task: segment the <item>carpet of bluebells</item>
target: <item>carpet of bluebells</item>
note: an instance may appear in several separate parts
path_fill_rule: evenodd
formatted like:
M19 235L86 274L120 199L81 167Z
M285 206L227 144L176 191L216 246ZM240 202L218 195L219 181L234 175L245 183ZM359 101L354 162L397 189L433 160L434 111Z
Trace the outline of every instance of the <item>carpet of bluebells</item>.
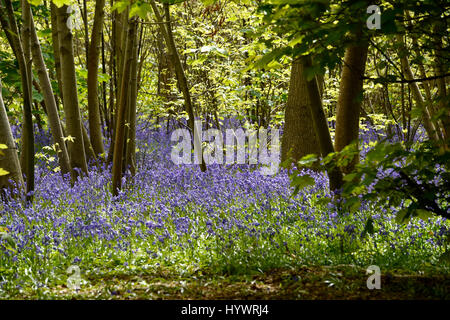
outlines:
M201 270L222 274L245 274L265 271L274 268L289 268L304 265L327 265L352 264L364 267L375 264L383 268L417 270L440 265L439 258L446 250L450 233L448 220L436 217L427 221L413 219L407 226L395 222L395 208L387 210L366 203L358 213L342 214L329 202L328 181L325 174L313 173L316 183L293 197L288 172L284 169L274 176L262 176L258 168L250 165L211 166L204 173L195 165L175 166L170 159L170 129L153 127L142 120L137 131L137 174L132 178L127 174L124 178L124 188L116 198L111 194L111 168L104 165L92 165L88 175L78 179L74 186L55 169L58 165L51 150L52 141L48 132L36 132L38 158L36 166L36 187L33 204L27 205L21 198L13 197L0 203L0 298L20 296L26 293L44 294L56 286L64 286L67 281L67 268L72 265L79 266L82 274L129 273L151 272L154 268L171 268L181 274ZM365 143L363 154L375 137L373 129L360 133ZM374 221L374 233L369 235L363 233L367 219L370 215ZM83 286L89 286L89 280L83 280Z

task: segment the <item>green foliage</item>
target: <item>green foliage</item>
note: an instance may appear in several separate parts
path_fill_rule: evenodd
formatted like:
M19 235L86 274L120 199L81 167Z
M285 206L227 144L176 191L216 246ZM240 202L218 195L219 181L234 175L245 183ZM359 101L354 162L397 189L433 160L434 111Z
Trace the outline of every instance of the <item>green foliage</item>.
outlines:
M433 216L433 214L449 218L450 190L450 175L448 171L448 165L450 161L450 152L444 150L430 141L414 143L391 143L385 139L377 143L366 155L365 159L357 165L354 171L344 176L344 184L341 195L343 199L341 204L343 209L353 213L360 208L362 202L369 203L375 203L381 207L392 208L399 208L396 218L397 222L408 222L411 217L417 217L425 220ZM340 152L327 155L321 162L320 167L324 169L338 167L345 167L357 152L356 144L352 144ZM306 179L299 180L295 173L291 176L291 185L297 189L304 187ZM316 163L311 155L302 158L298 163L302 166L310 166ZM367 231L372 230L368 224Z
M259 3L258 8L263 17L263 23L253 34L254 38L265 44L269 51L261 58L253 63L253 67L262 68L274 61L278 61L285 55L296 57L310 54L314 56L313 69L307 72L314 74L323 74L326 68L331 69L340 64L346 47L370 39L373 43L379 42L380 49L386 52L387 48L392 47L392 36L405 31L403 13L408 12L418 21L413 26L409 26L409 32L421 34L426 47L433 48L433 34L426 25L431 25L435 23L432 17L439 17L444 14L448 15L449 5L444 1L426 1L416 2L404 0L377 3L381 11L381 29L369 30L366 26L366 20L370 15L366 10L371 3L365 0L350 1L296 0L266 0ZM287 43L282 45L272 38L261 37L269 27L276 34L284 37ZM399 74L387 74L382 77L376 78L375 82L389 82L404 78ZM383 61L383 57L379 60Z
M442 150L430 141L421 142L414 145L398 143L391 144L386 141L381 141L367 154L366 161L358 165L353 175L354 180L360 181L359 185L351 182L346 184L343 191L344 196L349 197L362 196L363 200L376 201L381 205L401 206L396 219L400 222L406 222L412 217L418 217L427 220L433 213L445 217L449 217L450 189L450 176L448 172L448 163L450 163L450 152Z
M293 196L297 195L299 191L303 188L308 187L306 186L311 186L315 184L315 179L308 175L296 175L298 176L293 176L291 182L291 186L294 187L294 192L293 190L292 196Z

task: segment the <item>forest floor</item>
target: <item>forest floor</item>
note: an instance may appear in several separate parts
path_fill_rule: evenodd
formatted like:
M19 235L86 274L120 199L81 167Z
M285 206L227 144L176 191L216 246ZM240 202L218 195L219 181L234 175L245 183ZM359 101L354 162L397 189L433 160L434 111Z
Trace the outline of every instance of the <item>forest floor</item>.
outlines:
M235 299L250 300L296 300L300 299L309 300L403 300L450 299L450 276L445 274L439 274L436 270L425 273L413 273L403 270L396 270L381 275L381 288L369 290L366 283L368 276L362 268L352 265L342 265L340 266L305 266L295 270L281 269L276 269L253 275L219 275L197 272L188 276L181 276L167 269L157 271L151 273L127 274L114 273L91 276L87 279L89 286L83 286L79 292L68 289L65 285L59 286L45 293L45 298L62 299L103 299L107 300L114 299L138 300L142 299L161 300L231 300Z
M293 195L288 171L284 170L273 176L263 176L255 166L211 166L207 172L201 172L197 166L176 166L170 161L171 141L165 130L152 130L146 127L139 130L138 170L134 178L126 177L123 189L117 197L111 195L111 170L106 165L102 168L92 166L88 175L79 178L74 186L53 169L57 164L53 161L39 163L36 175L36 190L32 205L24 205L19 198L12 198L0 205L0 299L204 299L208 300L235 299L307 299L450 299L450 221L440 217L417 219L401 224L395 220L400 207L384 207L374 203L365 203L357 212L343 212L331 199L326 174L310 172L316 183ZM367 288L368 266L379 266L381 273L381 289ZM80 280L78 292L70 287L74 280ZM48 145L48 134L42 133L42 145ZM372 230L367 228L370 218ZM74 278L78 272L81 279Z

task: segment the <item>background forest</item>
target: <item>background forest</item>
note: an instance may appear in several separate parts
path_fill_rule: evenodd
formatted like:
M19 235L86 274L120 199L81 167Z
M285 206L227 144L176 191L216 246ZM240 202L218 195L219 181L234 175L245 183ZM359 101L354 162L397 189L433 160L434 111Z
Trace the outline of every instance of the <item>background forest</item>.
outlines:
M285 0L130 0L126 1L50 0L0 0L0 298L181 299L256 298L300 299L361 298L450 298L450 276L450 181L449 24L450 6L447 1ZM257 164L174 164L171 160L173 130L187 128L195 139L194 122L197 118L205 129L279 129L281 146L280 169L275 175L262 175ZM382 290L368 290L366 268L375 265L381 269ZM214 141L205 140L202 148L208 151Z

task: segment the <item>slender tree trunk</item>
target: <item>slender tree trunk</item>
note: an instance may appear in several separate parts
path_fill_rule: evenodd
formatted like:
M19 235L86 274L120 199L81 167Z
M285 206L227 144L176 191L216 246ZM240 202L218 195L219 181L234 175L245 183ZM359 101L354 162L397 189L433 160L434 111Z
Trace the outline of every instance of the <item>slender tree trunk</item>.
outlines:
M86 128L82 120L81 125L82 132L84 147L85 154L86 156L86 160L88 164L93 161L94 163L97 159L94 150L90 141L88 133Z
M61 101L63 100L62 85L61 67L59 38L57 20L57 11L56 13L57 8L55 4L51 0L50 5L51 18L52 45L54 56L54 62L56 74L56 78L58 83L58 88L59 94ZM57 103L58 108L58 100Z
M7 115L2 96L2 86L0 80L0 143L6 145L8 149L1 149L2 154L0 154L0 168L7 171L9 173L4 175L0 175L0 189L5 188L12 188L15 186L9 181L13 180L19 190L23 192L24 182L21 169L17 152L17 149L12 133Z
M445 140L445 147L448 148L448 143L450 143L450 111L445 109L448 105L447 89L446 78L444 75L448 73L449 64L444 62L446 57L448 62L448 51L443 50L441 38L445 35L447 31L445 23L442 21L436 21L433 30L434 35L433 42L435 46L434 53L435 74L439 77L437 81L438 86L438 96L439 98L438 109L444 110L445 114L442 118L442 130L443 136Z
M26 73L27 77L27 87L29 88L30 100L30 110L24 112L24 122L22 139L22 143L23 149L20 155L20 160L23 172L27 172L26 166L30 156L29 152L31 152L27 147L30 142L30 133L27 131L31 130L31 136L33 136L33 145L34 143L34 130L32 120L32 105L33 101L32 96L32 70L31 47L30 20L31 16L30 11L30 7L29 3L25 0L21 0L22 17L21 40L25 62ZM34 174L34 160L33 162L33 176ZM34 146L32 152L33 153L34 155ZM28 125L25 123L29 122ZM26 176L29 177L28 173Z
M98 70L100 50L100 43L103 25L105 0L98 0L96 3L93 27L92 30L91 41L89 49L89 55L87 64L88 74L87 78L88 94L88 113L89 119L90 139L95 155L104 154L103 138L102 133L100 113L98 87Z
M112 117L112 124L113 130L110 147L108 153L107 162L113 161L115 150L115 128L117 128L118 115L118 111L119 107L118 102L120 99L124 56L126 48L126 39L128 24L128 19L127 19L129 11L128 8L119 14L116 10L113 14L114 18L113 23L113 37L112 35L113 47L114 63L115 67L114 74L115 90L116 102L113 109L111 109L113 114Z
M295 59L292 64L291 74L288 97L285 113L285 122L283 130L283 135L281 141L281 161L283 162L291 158L295 163L304 156L308 154L320 154L320 150L314 129L309 105L310 101L307 89L307 82L303 75L304 71L304 66L301 59Z
M333 145L328 126L328 122L325 116L318 84L315 77L307 82L307 88L308 96L310 101L309 106L316 136L318 140L321 153L323 157L335 151ZM333 191L337 191L343 186L343 180L342 173L338 167L328 171L330 190ZM312 67L312 61L310 56L305 56L300 59L304 65L304 69ZM304 76L306 80L306 75L304 75Z
M363 88L363 79L367 57L368 45L368 41L360 45L351 46L346 49L339 92L336 115L335 147L336 151L340 151L353 142L359 143L359 122ZM355 156L351 163L342 170L347 173L353 170L355 165L359 160L359 156Z
M34 137L32 119L32 109L31 76L30 68L32 59L26 60L24 50L29 50L29 15L25 14L23 17L24 23L23 31L22 35L25 35L25 39L24 44L28 46L24 49L19 35L19 31L14 14L12 3L10 0L4 0L2 3L2 12L6 11L8 21L3 16L2 25L6 33L10 34L8 38L11 47L15 55L19 65L23 95L23 116L22 139L22 149L23 163L22 171L25 175L26 179L26 190L27 194L34 190ZM31 199L30 195L27 199ZM22 5L26 5L24 2Z
M133 50L132 54L131 71L131 81L129 91L129 103L128 114L127 118L128 128L126 144L126 162L130 167L130 173L134 176L136 172L136 122L137 92L138 60L138 44L137 31L135 35Z
M67 21L69 16L67 12L67 6L65 5L56 10L57 14L57 18L60 58L61 60L61 69L63 101L64 108L66 119L67 134L71 136L73 140L68 142L68 147L72 169L78 168L83 172L87 172L87 165L83 137L81 118L78 102L78 96L73 51L73 35L67 25Z
M63 174L71 173L70 161L67 150L62 129L55 98L45 63L42 54L40 43L36 31L33 19L31 16L31 40L32 44L31 47L34 65L35 65L45 103L47 116L48 116L50 128L55 142L58 146L58 157L62 175Z
M102 97L101 112L101 116L103 112L102 124L102 128L103 126L105 129L105 133L107 137L110 129L108 110L107 99L106 86L106 82L102 82ZM105 46L104 31L102 30L101 38L102 38L101 44L102 56L102 70L103 74L107 74L106 63Z
M117 115L117 120L115 130L115 137L112 172L113 178L113 194L116 195L121 188L122 168L125 166L123 164L124 160L125 136L125 124L129 102L128 96L131 73L131 65L133 58L133 51L137 21L137 17L133 17L129 22L123 67L122 80L120 91L121 93L119 97Z
M425 100L416 82L410 82L409 86L413 94L414 99L419 106L422 111L422 118L425 130L430 139L437 141L441 140L442 138L437 130L435 125L432 121L431 117L431 113L425 102ZM399 43L401 52L400 55L401 64L404 75L407 80L414 80L414 76L410 67L407 57L406 53L406 49L403 43L403 39L401 35L397 35L397 42Z
M195 114L191 97L188 83L178 52L176 48L173 36L170 19L170 7L168 3L163 3L166 22L164 21L154 0L150 1L152 7L164 38L174 67L180 89L181 89L185 101L185 105L189 118L188 123L195 141L196 140L202 142L202 137L194 136L200 134L195 129ZM202 150L199 150L199 154L197 156L200 161L200 165L201 171L206 171L206 165L203 157Z

